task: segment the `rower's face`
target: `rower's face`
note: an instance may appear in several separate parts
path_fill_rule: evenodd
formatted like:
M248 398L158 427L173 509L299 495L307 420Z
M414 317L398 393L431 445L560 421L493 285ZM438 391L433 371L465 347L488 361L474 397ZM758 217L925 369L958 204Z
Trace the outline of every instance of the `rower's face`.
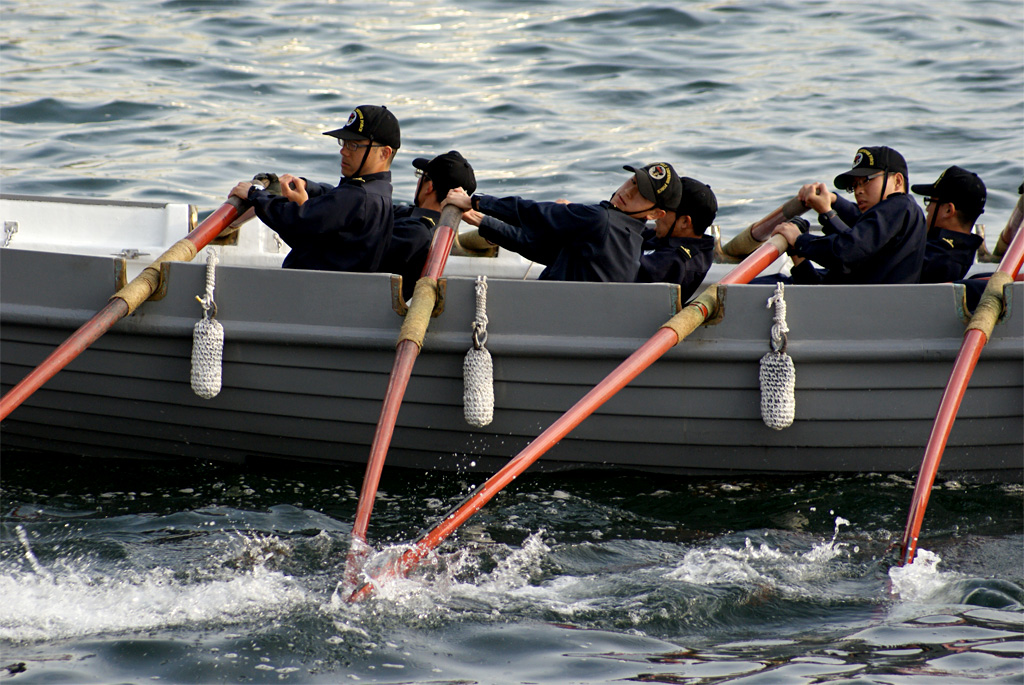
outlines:
M880 201L883 184L883 173L879 172L857 180L852 184L852 188L856 203L860 211L864 212L876 205Z
M629 213L641 212L652 208L653 203L642 196L636 182L635 176L631 176L628 180L623 183L615 192L610 200L611 204L621 211Z
M663 238L670 235L674 228L678 217L675 212L666 212L664 215L655 221L655 234L657 238Z

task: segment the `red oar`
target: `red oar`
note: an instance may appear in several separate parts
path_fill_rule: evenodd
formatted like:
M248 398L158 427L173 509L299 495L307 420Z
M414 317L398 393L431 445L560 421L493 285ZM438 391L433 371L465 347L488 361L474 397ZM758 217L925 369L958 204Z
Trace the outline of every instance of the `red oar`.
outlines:
M353 585L360 561L366 554L366 534L381 474L400 407L415 361L421 347L437 297L437 282L444 270L462 214L459 208L449 204L442 211L438 227L435 233L421 277L416 284L411 303L400 332L395 359L377 425L365 474L352 533L352 543L346 566L346 577Z
M162 262L189 261L204 247L221 233L241 212L248 203L233 196L184 238L175 243L134 279L111 297L109 303L74 333L20 382L0 399L0 420L4 419L38 389L92 344L122 318L130 314L156 291L160 283Z
M461 525L587 417L712 315L718 307L717 285L748 283L789 247L782 235L773 237L744 260L716 285L711 285L670 320L653 336L499 471L479 487L438 525L420 537L413 546L387 568L384 575L405 574ZM357 601L372 593L373 583L366 583L350 594L349 601Z
M1024 230L1018 230L995 273L991 277L968 325L950 377L943 393L919 472L901 546L900 566L913 562L916 552L917 542L929 497L950 432L971 376L981 354L1003 309L1003 288L1015 279L1024 260Z

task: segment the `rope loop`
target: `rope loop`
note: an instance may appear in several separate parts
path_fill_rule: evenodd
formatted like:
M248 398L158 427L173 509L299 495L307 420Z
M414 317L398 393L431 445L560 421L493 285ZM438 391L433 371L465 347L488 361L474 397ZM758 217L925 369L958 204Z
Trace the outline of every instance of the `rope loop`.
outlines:
M213 248L208 251L205 292L202 297L197 296L196 298L200 303L204 311L204 319L215 318L217 313L217 306L214 299L215 277L215 273L216 267L219 262L219 257Z
M485 346L487 339L487 331L485 325L480 325L479 322L474 322L472 337L474 349L479 350Z
M487 338L487 325L489 322L486 311L486 306L487 302L486 298L487 288L486 277L479 274L474 286L476 296L475 319L473 323L473 342L474 348L479 350L486 344Z
M780 282L776 284L776 288L775 293L767 300L767 308L775 307L775 312L771 329L771 339L770 344L773 351L779 353L784 353L788 345L788 339L786 334L790 331L786 319L786 303L784 297L784 284Z

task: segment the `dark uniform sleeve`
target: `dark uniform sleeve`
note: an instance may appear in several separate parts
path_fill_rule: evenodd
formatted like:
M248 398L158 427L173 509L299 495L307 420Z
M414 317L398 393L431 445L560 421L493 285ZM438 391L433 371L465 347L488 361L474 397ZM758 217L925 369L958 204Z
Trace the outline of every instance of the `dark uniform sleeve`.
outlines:
M833 209L836 211L839 221L834 229L832 221L826 222L823 226L823 231L826 235L832 232L837 228L852 226L861 219L862 213L858 206L854 203L841 196L837 195L836 202L833 203Z
M335 186L323 183L308 180L303 177L306 182L306 189L307 195L311 198L320 196L326 194L332 190Z
M260 220L279 234L282 239L293 248L322 234L334 232L347 225L362 224L365 212L365 192L354 182L349 192L312 195L302 206L282 196L273 196L255 186L250 190L248 198L253 205Z
M567 205L551 202L537 202L516 197L500 198L479 194L478 206L481 213L498 221L481 221L480 235L486 239L538 263L550 264L564 243L584 236L603 222L603 209L596 205L572 204Z
M509 250L514 251L530 261L546 265L551 263L557 256L559 247L550 240L545 241L543 236L506 223L490 216L484 215L478 228L479 235L489 241Z
M262 189L252 188L248 196L258 217L292 248L282 263L283 268L365 272L377 271L392 234L393 214L389 171L357 179L345 179L330 191L310 198L300 205L282 196L272 196Z

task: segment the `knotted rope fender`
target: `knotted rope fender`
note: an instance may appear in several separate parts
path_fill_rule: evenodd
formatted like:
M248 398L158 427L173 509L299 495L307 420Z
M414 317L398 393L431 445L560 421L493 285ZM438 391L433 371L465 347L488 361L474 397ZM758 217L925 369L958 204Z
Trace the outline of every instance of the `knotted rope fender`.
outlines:
M204 311L203 318L195 324L193 332L193 345L191 365L191 388L196 395L205 399L211 399L219 394L222 386L222 365L224 334L223 327L215 318L217 309L213 296L215 281L215 268L219 260L215 251L211 249L208 254L205 293L203 297L196 296Z
M493 382L493 365L490 353L484 346L487 338L486 290L487 292L486 276L479 275L475 284L476 300L476 312L473 324L473 346L467 353L464 359L464 414L466 422L475 427L482 427L490 424L493 418L494 403Z
M774 322L771 329L771 352L765 354L760 361L761 415L765 425L775 430L780 430L792 425L795 414L795 369L792 359L786 354L788 326L786 322L786 304L784 298L784 284L778 282L774 295L767 300L767 308L775 307Z

